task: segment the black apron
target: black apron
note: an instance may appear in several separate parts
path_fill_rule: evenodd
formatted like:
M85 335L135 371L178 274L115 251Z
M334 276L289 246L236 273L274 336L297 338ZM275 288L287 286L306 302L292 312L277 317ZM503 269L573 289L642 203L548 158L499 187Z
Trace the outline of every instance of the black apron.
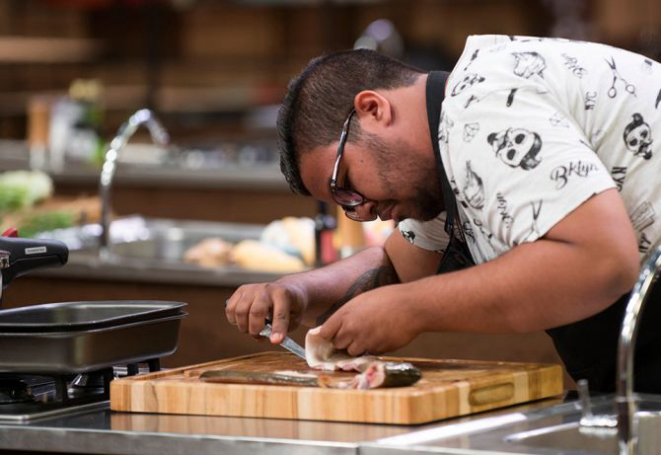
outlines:
M474 261L464 239L458 238L456 234L460 229L455 229L455 223L460 223L458 215L455 196L447 178L441 158L438 141L439 137L439 126L441 107L444 98L445 86L449 73L441 71L433 71L428 74L426 89L426 103L431 140L435 154L437 170L441 186L442 195L446 213L446 219L444 229L449 237L449 243L444 253L437 273L443 273L461 269L474 265Z
M592 393L610 393L615 392L617 347L623 317L629 294L627 294L602 312L580 321L545 331L551 338L570 375L574 380L587 379ZM438 133L441 105L444 98L445 85L449 72L429 72L426 90L426 100L429 125L447 218L445 225L445 230L451 238L437 273L444 273L475 265L466 244L455 235L455 223L459 223L455 196L445 173L438 145ZM634 366L635 392L661 393L661 279L646 303L637 338Z

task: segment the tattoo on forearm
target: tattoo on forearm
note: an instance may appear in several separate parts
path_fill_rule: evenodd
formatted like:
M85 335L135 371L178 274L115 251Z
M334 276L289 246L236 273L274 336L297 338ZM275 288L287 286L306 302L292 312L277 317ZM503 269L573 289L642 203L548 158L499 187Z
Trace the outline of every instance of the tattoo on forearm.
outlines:
M339 300L331 305L328 310L317 318L317 325L321 325L336 311L347 302L356 296L362 293L376 288L382 286L397 283L398 279L396 272L392 266L388 265L373 269L367 271L357 278L355 282L349 287L345 295Z

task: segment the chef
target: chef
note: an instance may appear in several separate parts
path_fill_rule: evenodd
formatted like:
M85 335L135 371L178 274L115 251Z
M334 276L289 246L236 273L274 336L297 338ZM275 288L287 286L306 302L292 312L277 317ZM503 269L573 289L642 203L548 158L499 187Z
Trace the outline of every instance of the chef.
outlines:
M287 332L302 323L310 326L321 325L321 336L352 355L393 351L406 345L423 332L450 331L481 332L521 332L547 330L573 379L587 379L593 392L614 391L617 339L628 294L637 278L641 260L661 237L661 177L661 64L637 54L599 44L564 40L490 35L469 37L453 72L424 72L368 50L343 51L316 58L291 82L278 119L282 170L293 191L322 201L338 203L352 220L394 219L399 225L383 246L370 248L327 267L285 277L274 282L241 286L229 300L225 315L241 331L257 336L267 316L273 317L272 343L279 343ZM636 391L661 393L661 331L654 327L660 323L661 290L648 301L635 352Z

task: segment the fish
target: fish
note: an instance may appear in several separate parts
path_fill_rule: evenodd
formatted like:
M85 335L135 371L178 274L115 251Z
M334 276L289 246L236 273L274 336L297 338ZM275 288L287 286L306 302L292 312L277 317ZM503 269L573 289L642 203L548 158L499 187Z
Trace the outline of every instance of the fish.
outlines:
M421 371L409 362L399 362L383 361L373 356L367 356L352 357L344 350L336 350L331 342L320 336L320 326L307 332L305 341L306 361L311 368L326 371L356 371L360 374L353 377L351 381L334 384L338 388L361 389L369 389L385 387L398 387L414 385L422 376ZM326 380L322 378L322 383Z
M208 382L248 384L283 385L288 385L310 387L320 387L319 376L315 374L309 374L292 371L258 372L226 369L228 370L208 370L201 373L200 378ZM328 380L322 380L323 386L330 386L331 382Z
M339 350L335 348L331 342L321 337L320 332L321 326L308 331L305 338L305 355L307 364L313 369L328 371L359 371L359 368L363 363L375 360L375 358L368 356L354 357L349 355L346 350Z
M413 385L421 379L422 375L420 370L408 362L396 362L373 361L363 365L363 371L352 379L348 388L365 390L378 388L399 387L404 387Z
M413 385L421 378L421 371L408 362L395 362L371 361L361 365L362 372L349 379L334 377L328 374L303 373L294 371L261 372L225 369L219 370L208 370L201 373L200 378L206 382L261 385L276 385L327 388L338 389L357 389L364 390L389 387L401 387Z
M207 370L201 373L200 379L209 382L248 384L280 385L342 389L356 389L365 390L390 387L403 387L413 385L422 378L421 370L409 362L386 361L370 355L354 357L349 355L346 350L336 350L331 342L321 337L320 332L321 327L309 330L305 339L305 354L307 365L312 369L307 372L290 370L283 370L268 372L225 369ZM358 372L352 376L346 372Z

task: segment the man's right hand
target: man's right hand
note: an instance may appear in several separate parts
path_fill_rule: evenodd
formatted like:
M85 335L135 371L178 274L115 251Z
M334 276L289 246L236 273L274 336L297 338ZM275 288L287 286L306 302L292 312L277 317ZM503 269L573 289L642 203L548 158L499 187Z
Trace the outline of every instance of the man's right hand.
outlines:
M236 325L241 332L248 333L255 337L259 336L259 332L263 329L267 318L272 320L272 333L269 340L273 343L279 344L288 332L298 327L308 304L308 296L302 287L292 283L278 282L268 283L250 284L240 286L227 302L226 311L227 319L232 325Z

